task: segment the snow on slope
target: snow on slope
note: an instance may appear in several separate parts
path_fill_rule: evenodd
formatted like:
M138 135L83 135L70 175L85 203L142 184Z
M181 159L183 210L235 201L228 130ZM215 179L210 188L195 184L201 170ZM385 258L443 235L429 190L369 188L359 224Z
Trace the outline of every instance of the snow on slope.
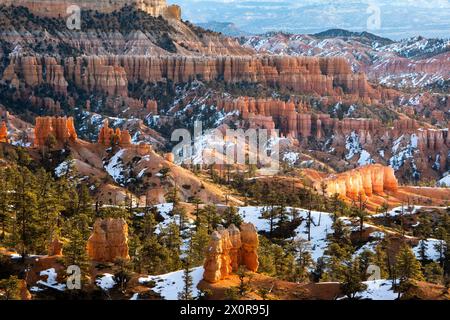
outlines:
M103 275L96 279L95 284L96 282L96 285L103 289L105 291L107 291L111 289L117 284L114 279L114 275L107 273L103 274Z
M163 299L168 300L178 300L178 295L183 289L184 284L183 277L183 272L185 271L181 270L161 275L144 277L139 278L139 283L144 284L153 281L157 284L152 290L160 294ZM199 296L199 292L197 288L200 281L202 280L204 271L203 267L196 267L198 268L193 268L190 274L192 278L192 293L194 298Z
M125 150L121 148L105 165L105 169L108 173L119 185L124 186L125 181L125 177L123 176L123 172L124 170L122 157L124 154Z
M363 282L368 286L366 290L358 294L357 293L357 297L361 299L378 300L394 300L398 298L398 293L395 293L392 289L392 280L374 280L372 281Z
M313 222L311 226L311 239L310 243L311 247L311 255L315 261L322 256L327 245L327 236L333 232L332 226L333 222L330 213L314 211L311 211L311 218ZM241 207L237 209L245 222L250 222L254 224L258 231L263 231L268 232L270 229L270 224L268 219L261 219L262 212L268 208L264 207ZM301 224L295 231L296 235L296 239L308 240L308 230L306 220L301 223ZM299 218L308 219L308 211L304 209L286 207L286 211L290 213L294 210L297 210L297 214Z

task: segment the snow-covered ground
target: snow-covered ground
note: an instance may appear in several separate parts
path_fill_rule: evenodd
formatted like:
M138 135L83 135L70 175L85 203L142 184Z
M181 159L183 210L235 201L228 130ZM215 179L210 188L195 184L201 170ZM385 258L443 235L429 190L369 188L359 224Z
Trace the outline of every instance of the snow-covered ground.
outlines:
M371 281L364 282L367 286L366 290L358 294L357 293L357 297L362 299L379 300L394 300L398 298L398 293L395 293L392 289L392 280L373 280Z
M60 177L68 173L69 170L75 165L75 161L73 160L66 160L58 165L55 169L55 175L58 177Z
M108 173L114 180L116 182L120 185L123 186L125 182L124 179L123 172L124 170L122 157L125 151L124 149L121 149L113 156L105 166L105 169Z
M346 137L346 144L345 146L347 151L346 156L345 155L346 160L351 160L355 155L359 154L358 165L362 166L375 163L375 162L372 158L371 154L362 147L358 134L354 131L351 134Z
M413 248L414 253L416 256L416 258L420 259L420 255L421 247L422 242L425 241L426 246L425 255L426 253L426 258L430 260L437 261L440 259L441 255L438 249L441 245L444 249L445 247L445 242L442 240L435 239L429 238L430 239L420 240L418 245L417 246ZM445 248L442 253L442 255L445 251Z
M419 210L423 207L421 206L412 206L408 208L408 206L404 206L403 209L400 205L399 207L396 207L388 211L388 217L396 217L401 215L403 211L403 215L407 215L416 214L418 210ZM377 214L370 216L373 218L382 218L385 216L384 213L379 213L381 214Z
M168 300L178 300L178 294L183 290L184 284L183 277L184 271L180 270L166 274L156 276L152 276L144 277L139 278L139 283L144 284L153 281L157 284L152 290L160 294L163 299ZM198 283L202 280L204 271L203 267L196 267L198 268L193 268L190 274L192 278L192 294L194 298L199 296L199 291L197 288Z
M330 213L314 211L311 211L311 217L312 221L311 228L311 239L310 243L311 247L311 254L314 260L316 260L322 256L327 244L327 235L333 233L332 224L333 224ZM239 207L238 211L245 222L250 222L254 224L258 231L263 231L268 232L270 229L270 224L269 220L261 218L262 212L268 208L266 207ZM286 211L290 213L294 210L297 210L297 216L305 219L297 229L295 230L296 238L306 240L308 239L308 230L306 220L308 217L308 210L303 209L287 207Z
M443 176L438 182L438 186L443 187L450 187L450 171L447 171Z
M295 152L286 152L283 156L283 161L287 162L289 165L293 166L298 161L300 156L299 153Z
M114 279L114 275L107 273L104 274L96 279L96 285L103 289L101 290L107 291L113 288L116 284L115 280Z

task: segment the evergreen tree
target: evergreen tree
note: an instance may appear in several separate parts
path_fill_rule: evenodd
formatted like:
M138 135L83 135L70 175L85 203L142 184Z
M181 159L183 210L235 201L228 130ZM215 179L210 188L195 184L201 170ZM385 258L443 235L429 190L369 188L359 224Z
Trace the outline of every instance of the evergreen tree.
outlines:
M34 176L28 168L19 166L14 175L14 183L16 188L13 199L13 210L16 214L15 221L14 235L15 241L20 248L23 261L29 253L35 249L35 239L39 236L38 211L38 197L36 193L36 181Z
M0 240L4 239L6 234L6 230L9 223L11 219L12 212L11 211L11 207L13 191L13 187L11 174L11 170L7 168L0 168L0 180L2 183L2 187L0 190L0 219L1 229Z
M238 214L238 210L233 206L230 206L225 209L224 215L224 219L223 224L226 228L232 224L239 228L243 221L242 217Z
M192 260L192 264L194 265L198 265L202 264L205 257L205 247L206 249L209 242L210 236L209 237L207 226L203 224L201 224L193 234L192 237L191 241L192 253L191 252Z
M314 264L311 254L311 248L309 242L301 239L294 242L294 246L296 261L296 269L295 276L293 281L297 282L300 281L304 281L308 279L308 271Z
M182 291L178 293L178 296L179 300L193 300L193 282L192 277L190 273L191 271L190 267L191 267L189 256L187 256L183 261L183 287Z
M400 280L410 279L415 280L423 280L423 276L421 271L421 267L414 254L410 247L407 245L403 245L398 254L396 258L397 262L396 263L396 268Z
M423 280L423 277L420 264L417 260L411 248L407 245L403 245L398 254L396 258L395 272L398 277L400 281L398 289L399 295L409 290L409 288L413 285L413 281L418 280Z
M48 172L41 168L36 173L37 209L39 213L38 217L39 231L39 238L34 239L37 247L38 245L41 250L39 251L44 251L57 233L60 233L57 229L60 224L60 213L64 208L56 183Z
M20 280L15 276L10 276L9 278L0 280L0 300L21 300Z
M238 278L239 276L239 281L238 292L241 297L243 297L246 295L250 288L249 287L249 282L245 280L248 276L247 272L244 266L240 266L237 272Z
M345 267L343 269L343 281L340 286L342 293L348 297L348 299L355 299L357 294L362 291L366 290L367 286L362 282L361 278L360 267L358 257L352 261L346 263Z
M435 262L430 262L432 263L427 264L424 269L424 273L426 281L429 282L437 284L441 284L443 283L444 275L444 271L440 264Z
M428 245L426 239L421 239L419 245L419 259L423 267L425 264L428 259L427 255Z
M78 215L78 216L70 218L66 223L63 231L65 236L69 240L64 245L64 250L63 248L65 264L67 266L73 265L77 265L86 274L89 270L89 266L90 264L86 249L87 241L89 236L88 219L85 215Z
M130 264L126 259L120 258L121 259L116 259L115 264L118 268L115 274L114 275L114 280L118 285L118 287L122 293L124 293L126 288L126 284L128 283L131 278L132 274L131 271Z

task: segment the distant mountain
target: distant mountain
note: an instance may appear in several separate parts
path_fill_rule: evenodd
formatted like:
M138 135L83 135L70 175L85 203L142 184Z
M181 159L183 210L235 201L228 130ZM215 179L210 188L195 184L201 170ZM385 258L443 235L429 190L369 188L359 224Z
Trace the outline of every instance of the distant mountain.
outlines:
M330 29L319 33L313 34L314 37L321 39L340 37L343 38L359 38L360 42L370 45L377 43L382 46L388 45L396 42L387 38L381 37L371 33L367 32L354 32L342 29Z
M196 23L196 25L204 29L211 30L215 32L219 32L225 35L230 36L238 37L243 36L247 36L251 34L244 31L243 31L237 27L234 23L230 22L226 22L210 21L211 22L201 23Z
M298 34L312 34L334 28L374 32L382 36L395 40L421 35L428 38L441 37L445 38L450 36L450 2L446 0L421 1L401 0L379 0L375 1L359 0L255 0L167 0L172 3L177 3L183 7L183 18L195 23L206 23L210 21L222 21L234 23L239 29L252 34L258 34L270 31L280 31ZM368 22L378 9L380 13L380 25L372 29L368 28Z
M395 41L366 32L354 32L341 29L331 29L317 34L290 34L282 32L271 32L261 35L249 36L240 38L241 43L254 49L259 52L283 55L304 56L320 56L324 57L337 56L345 57L351 64L353 71L366 73L370 80L392 87L401 88L433 88L442 91L450 79L450 39L429 39L422 37L416 37Z

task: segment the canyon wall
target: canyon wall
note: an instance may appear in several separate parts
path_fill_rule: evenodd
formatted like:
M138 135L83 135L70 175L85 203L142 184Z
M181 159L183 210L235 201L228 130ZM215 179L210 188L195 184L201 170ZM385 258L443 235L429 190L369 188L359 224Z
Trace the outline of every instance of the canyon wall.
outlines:
M276 128L280 130L281 134L287 137L300 138L307 138L314 136L319 139L331 133L344 135L354 131L363 131L372 133L382 128L381 121L374 119L363 119L347 118L340 120L336 118L331 118L330 114L316 113L312 113L309 106L301 102L296 102L290 101L286 102L276 99L257 99L249 97L210 100L210 104L216 105L218 110L222 110L228 112L238 111L242 118L250 123L250 127L260 127L270 129Z
M363 98L383 99L383 91L370 87L364 75L360 74L353 74L346 60L341 58L292 57L280 56L180 56L176 55L154 56L113 55L107 56L83 56L60 59L52 57L23 56L13 55L3 75L3 80L16 83L20 81L32 87L42 84L48 84L61 94L66 94L68 83L72 83L77 87L90 91L100 91L110 95L128 96L128 83L141 81L154 83L169 80L175 83L183 83L197 79L205 81L223 81L228 84L234 84L243 82L258 83L273 87L290 90L299 93L334 96L352 96L356 99Z
M240 230L232 224L228 229L221 228L211 234L211 238L206 251L206 257L204 265L204 272L203 279L208 282L214 283L224 279L232 273L237 271L240 266L245 266L248 271L256 272L259 265L257 252L259 243L257 231L254 225L250 223L242 223Z
M331 176L323 181L326 185L327 192L330 196L338 193L340 196L349 198L357 201L360 195L364 199L375 194L381 196L385 195L385 192L396 192L398 189L398 182L395 176L394 171L391 167L382 166L382 165L377 164L365 166L339 174ZM320 187L319 185L315 187Z
M97 219L94 225L93 232L88 241L87 246L87 251L91 260L98 262L115 262L116 259L130 259L128 251L128 226L124 219L115 219L110 218L106 219Z
M66 143L71 141L73 142L77 140L77 134L75 130L73 118L71 117L36 117L36 124L34 130L34 147L40 147L45 146L47 140L50 136L54 137L58 146L62 146Z
M127 5L135 6L137 8L153 16L169 16L175 18L180 16L179 9L177 12L176 7L173 6L169 9L165 0L1 0L0 4L9 5L22 6L27 7L33 14L49 17L64 17L69 16L68 9L71 5L76 5L85 10L95 10L104 13L109 13L118 10Z

